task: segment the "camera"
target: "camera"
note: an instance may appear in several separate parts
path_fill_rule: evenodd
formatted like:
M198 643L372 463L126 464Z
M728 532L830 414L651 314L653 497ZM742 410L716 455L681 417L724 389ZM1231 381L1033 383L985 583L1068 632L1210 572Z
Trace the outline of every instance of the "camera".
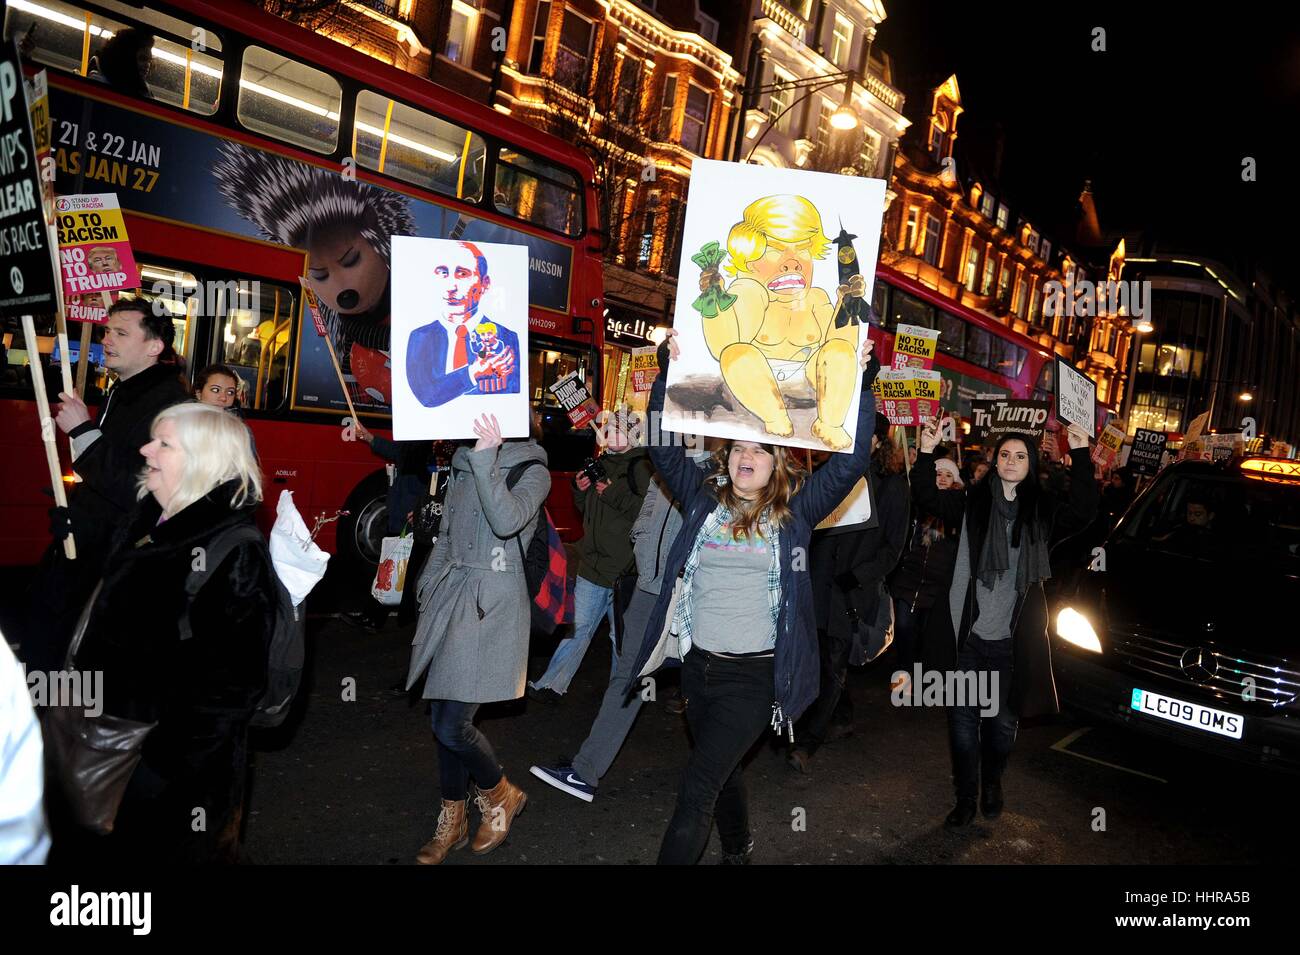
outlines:
M608 480L608 475L602 463L597 459L593 457L587 457L582 466L580 473L584 475L594 484Z

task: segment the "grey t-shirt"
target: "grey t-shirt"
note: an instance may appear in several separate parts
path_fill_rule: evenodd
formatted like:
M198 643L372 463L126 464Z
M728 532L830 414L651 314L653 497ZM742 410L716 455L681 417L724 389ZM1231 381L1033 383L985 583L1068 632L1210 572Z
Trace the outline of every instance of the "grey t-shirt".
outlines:
M771 559L768 540L755 534L733 541L730 523L723 523L715 533L701 542L698 565L691 583L692 615L692 644L703 649L720 653L753 653L774 649L776 628L771 614L768 589L768 572Z
M1009 569L997 578L993 587L989 588L979 579L973 580L979 613L970 631L987 642L1011 639L1011 620L1018 595L1015 585L1020 548L1011 544L1012 528L1008 523L1007 530ZM971 578L971 569L969 555L968 528L964 521L953 579L958 581ZM950 608L955 632L959 629L966 589L954 587L950 592Z

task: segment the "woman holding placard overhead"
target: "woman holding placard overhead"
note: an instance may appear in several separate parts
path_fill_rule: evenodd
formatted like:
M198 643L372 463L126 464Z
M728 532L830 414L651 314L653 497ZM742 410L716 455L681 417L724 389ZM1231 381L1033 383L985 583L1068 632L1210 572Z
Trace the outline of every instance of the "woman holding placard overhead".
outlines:
M1097 511L1098 492L1088 451L1089 435L1075 425L1069 427L1071 483L1064 496L1043 489L1038 482L1038 442L1028 433L1009 431L997 437L993 449L993 473L967 491L958 487L939 490L934 453L942 428L941 420L933 417L922 430L919 455L911 475L913 499L919 511L961 531L949 595L949 612L929 614L926 645L933 650L925 668L977 672L977 685L996 688L987 702L946 700L957 804L944 822L950 828L964 827L974 819L978 794L983 815L996 819L1003 807L1002 776L1014 742L1020 717L1055 713L1058 709L1047 631L1047 609L1043 581L1050 577L1049 547L1067 532L1080 530L1092 521Z
M695 864L706 847L716 811L724 862L746 864L753 850L740 762L767 726L793 738L793 723L818 695L819 657L807 555L812 528L837 506L868 467L875 414L871 384L879 368L868 339L861 348L861 396L853 451L836 454L816 474L808 475L784 446L728 439L717 453L715 474L707 477L676 449L652 440L650 454L662 479L683 507L684 524L667 558L664 580L677 582L662 589L632 670L634 687L667 657L683 658L682 691L694 743L659 856L660 864ZM653 421L663 413L668 357L678 358L677 332L672 329L659 349L660 374L653 385L648 412Z

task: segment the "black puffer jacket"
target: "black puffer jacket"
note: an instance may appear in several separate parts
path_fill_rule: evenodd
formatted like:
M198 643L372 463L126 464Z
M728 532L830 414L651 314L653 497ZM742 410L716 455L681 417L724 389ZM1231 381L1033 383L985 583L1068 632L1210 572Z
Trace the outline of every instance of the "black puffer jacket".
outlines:
M895 600L905 601L916 611L925 611L937 604L945 605L956 559L960 528L947 528L938 520L916 512L910 526L908 543L898 567L889 579L891 593ZM940 532L933 538L935 528Z

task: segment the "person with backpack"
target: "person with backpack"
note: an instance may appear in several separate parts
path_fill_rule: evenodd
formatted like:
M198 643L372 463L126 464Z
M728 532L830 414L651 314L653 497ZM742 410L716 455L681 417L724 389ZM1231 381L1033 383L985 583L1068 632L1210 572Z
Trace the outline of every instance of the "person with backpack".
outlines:
M144 463L137 506L118 533L102 579L86 611L79 644L68 662L84 673L102 673L102 713L154 726L146 734L107 837L69 830L67 804L51 793L56 860L62 849L117 863L236 862L238 823L247 763L247 730L265 691L280 591L266 541L252 523L262 495L261 470L252 453L247 427L234 416L200 402L173 405L154 417L150 442L140 449ZM241 537L234 547L219 543L233 533ZM197 589L190 583L197 573L204 579Z
M540 703L556 703L566 692L583 659L602 618L608 618L611 641L614 645L611 662L610 678L616 673L618 660L614 607L616 583L635 570L630 533L650 484L653 469L645 447L631 445L630 433L638 421L623 411L611 416L603 428L596 429L603 453L573 478L573 500L583 519L584 535L579 544L579 565L574 594L573 634L559 643L543 675L529 684L528 697Z
M437 540L416 584L420 610L406 686L408 690L424 677L423 698L431 701L432 726L437 745L441 806L435 833L416 857L421 864L437 864L470 841L467 807L470 780L474 782L481 819L471 847L475 854L486 854L506 839L514 819L527 803L526 794L508 780L489 741L472 723L481 704L520 698L524 694L532 604L524 559L544 517L543 505L551 486L547 455L533 437L503 441L495 416L484 416L473 424L478 441L455 452Z

